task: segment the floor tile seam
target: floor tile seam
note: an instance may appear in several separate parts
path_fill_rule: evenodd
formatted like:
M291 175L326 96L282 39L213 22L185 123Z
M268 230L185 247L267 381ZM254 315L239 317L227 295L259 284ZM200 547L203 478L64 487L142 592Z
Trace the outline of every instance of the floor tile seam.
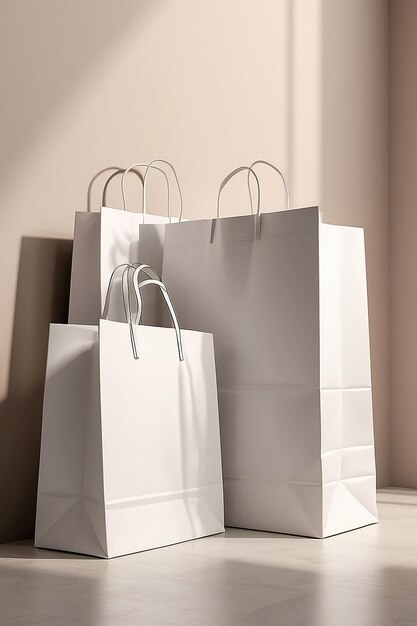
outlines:
M380 586L386 586L379 583L370 583L360 580L362 577L370 575L375 574L384 570L391 567L396 567L405 564L410 560L414 560L416 566L417 564L417 559L404 559L396 559L387 562L382 566L373 567L365 573L363 573L358 576L355 575L353 579L349 579L355 582L359 582L365 584ZM417 593L416 598L417 600Z
M397 559L399 558L392 558L394 559L389 559L382 565L374 565L369 568L365 574L356 575L356 574L352 577L349 576L348 579L351 580L356 579L360 577L368 574L377 572L384 568L393 566L401 563L405 560L408 560L403 558Z
M168 573L161 572L161 573L146 573L143 568L146 565L141 565L141 569L139 573L147 576L152 579L159 577L165 578L172 575L177 576L183 573L204 567L205 565L201 564L198 564L175 570L174 569ZM88 578L93 582L95 580L99 581L103 574L97 570L88 572L89 570L80 569L76 572L84 574L80 576L76 584L80 581L84 581ZM112 575L111 571L108 575L110 580L113 576L119 578L123 575L127 577L132 576L132 568L135 569L133 564L124 570L118 569ZM95 576L96 571L100 576ZM213 557L213 563L215 562Z
M399 586L397 587L393 587L392 584L382 584L380 583L363 581L357 578L354 579L349 581L362 586L374 587L387 590L400 590L404 591L404 587ZM417 604L417 595L414 593L414 597ZM413 590L410 590L410 594L413 594Z
M204 554L206 553L199 551L199 552L180 549L181 548L175 548L175 550L172 546L172 548L168 548L171 552L176 553L174 552L179 552L182 554L187 554L193 556L197 555L197 556L201 557L202 556L206 558L210 558L219 560L228 561L234 560L229 557Z
M273 569L274 566L269 563L254 564L250 561L240 561L236 558L222 557L212 557L221 560L231 563L240 564L250 567L254 565L260 567L264 566ZM317 584L316 589L335 585L344 582L348 582L358 577L355 573L351 576L342 576L337 581L321 583ZM297 563L301 560L298 558L293 558L292 556L286 555L281 563L279 563L274 567L280 568L281 566L285 566L293 562ZM320 568L307 571L313 575L316 573L320 574ZM379 567L375 567L371 571L378 571ZM176 573L186 573L192 569ZM281 589L289 589L289 587L282 586ZM168 577L175 576L175 574L169 574ZM304 591L301 593L309 593Z
M99 605L108 605L120 607L136 611L140 616L141 608L132 604L127 604L123 602L105 600L105 601L99 603ZM261 606L253 610L240 612L236 612L228 621L232 622L237 619L244 617L253 612L267 608L268 604L266 607ZM207 624L207 626L211 624L216 625L216 623L224 623L223 618L219 618L213 622L212 620L208 621L209 617L201 624ZM172 626L178 622L170 622L160 621L156 624L166 624ZM194 614L197 609L189 609L190 616ZM143 616L146 618L152 619L151 613L149 616ZM195 625L200 622L194 622Z
M142 610L138 606L134 606L129 604L125 604L120 602L109 601L108 599L99 602L94 606L105 607L109 607L107 608L115 607L133 610L136 612L140 612ZM160 620L154 623L158 625L162 624L169 624L169 622L161 621ZM85 596L80 597L83 601L87 601L91 599ZM153 619L151 615L149 615L149 619Z
M415 591L409 589L405 590L403 586L394 587L390 584L380 584L371 582L359 581L356 579L348 581L354 583L357 585L377 588L382 589L388 591L392 590L397 591L406 591L407 594L411 595L417 606L417 596Z
M276 587L277 589L291 593L291 597L279 601L279 602L306 594L316 591L319 589L329 588L342 582L346 582L351 579L343 577L334 581L311 583L307 584L308 590L306 587L298 592L295 586L290 586L286 583L271 585L273 584L265 584L261 586L271 588ZM211 589L218 588L218 583L209 583ZM203 582L199 583L197 581L196 586L204 588L206 584ZM300 583L299 587L302 588L304 584ZM236 582L246 582L237 580ZM171 575L167 576L171 579ZM175 580L174 574L172 576Z
M161 555L163 550L170 553L180 551L180 547L190 542L182 542L180 543L173 544L159 548L148 550L141 551L133 553L126 555L122 555L119 557L107 559L98 559L94 562L98 563L101 562L101 563L109 565L116 562L120 563L133 564L140 563L140 556L153 553L159 556ZM76 565L71 566L75 568L83 570L87 569ZM192 552L187 552L187 554L195 554ZM150 563L141 563L147 565Z
M142 608L135 605L120 601L116 599L107 599L103 600L99 600L95 605L95 606L108 605L116 606L125 608L132 609L138 612L142 611ZM153 617L149 614L149 618Z
M177 552L191 556L202 557L212 560L222 560L239 562L235 557L207 554L202 551L197 552L181 548L176 544L175 546L171 546L164 548L171 554ZM76 565L71 565L64 570L73 573L77 573L82 572L89 573L100 572L104 570L90 570L85 567L80 567ZM400 557L389 561L389 565L408 561L412 561L414 557L407 556L405 557ZM183 572L204 567L204 565L198 564L199 565L189 567L168 573L169 575ZM141 562L138 560L133 560L125 563L130 567L134 567L135 564ZM291 560L292 556L291 555L283 554L284 561ZM33 560L28 563L35 565L36 560ZM49 571L39 571L39 574L46 573ZM112 561L108 561L109 565ZM141 564L142 566L147 564Z
M320 585L314 589L306 592L302 592L297 595L271 603L253 610L246 614L246 617L250 618L252 614L253 615L260 611L280 605L287 603L293 602L294 600L298 600L307 596L313 596L320 590L324 587L333 587L346 582L347 581L343 580L337 582L326 585Z
M25 566L29 564L31 564L38 559L25 558L25 559L9 557L6 559L0 559L0 565L5 564L5 560L6 561L10 562L8 563L9 565L12 563L16 565Z

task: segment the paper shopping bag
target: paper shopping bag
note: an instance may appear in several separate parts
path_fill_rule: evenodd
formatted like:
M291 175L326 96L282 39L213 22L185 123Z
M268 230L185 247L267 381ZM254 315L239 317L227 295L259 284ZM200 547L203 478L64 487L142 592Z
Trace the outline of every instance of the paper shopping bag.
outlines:
M164 224L179 220L170 216L170 187L166 173L155 164L164 163L172 170L177 186L180 202L180 221L182 216L182 197L177 176L173 166L165 161L157 160L148 165L142 163L130 166L123 174L121 181L121 188L123 203L123 210L102 206L99 213L89 212L77 212L75 216L74 239L69 306L69 324L98 324L111 274L115 267L124 263L138 263L144 258L160 275L162 270L162 255L164 235ZM150 168L162 172L167 186L168 208L166 216L147 213L145 187ZM141 167L146 168L143 180L143 213L137 213L126 210L126 202L124 184L127 173ZM146 304L144 321L149 324L160 325L161 311L158 300L151 294L145 294ZM112 311L112 318L119 321L124 321L124 313L120 307ZM145 222L149 227L142 233L142 226Z
M163 278L176 304L178 313L186 327L213 332L216 351L225 499L225 524L232 526L318 537L324 537L376 522L377 514L364 231L360 228L323 224L318 207L260 214L259 205L255 215L173 224L166 227L163 267Z
M137 359L132 355L132 338L125 323L101 319L98 326L51 324L44 403L35 539L36 547L78 552L108 558L188 540L223 531L223 497L215 365L212 335L194 331L180 330L171 304L174 329L135 325L133 337ZM160 287L168 304L170 298L159 281L148 279L140 283L140 288L153 284Z

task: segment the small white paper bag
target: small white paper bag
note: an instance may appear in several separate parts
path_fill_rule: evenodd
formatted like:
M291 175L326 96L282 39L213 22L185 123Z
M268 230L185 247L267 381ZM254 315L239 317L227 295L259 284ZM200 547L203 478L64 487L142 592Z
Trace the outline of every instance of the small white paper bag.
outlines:
M155 284L160 288L171 313L175 329L129 324L124 323L101 319L98 326L51 324L44 401L35 539L35 546L88 554L108 558L188 540L223 531L223 496L216 379L212 334L180 329L166 289L159 281L148 279L139 284L140 289ZM136 358L132 355L132 342L135 346Z

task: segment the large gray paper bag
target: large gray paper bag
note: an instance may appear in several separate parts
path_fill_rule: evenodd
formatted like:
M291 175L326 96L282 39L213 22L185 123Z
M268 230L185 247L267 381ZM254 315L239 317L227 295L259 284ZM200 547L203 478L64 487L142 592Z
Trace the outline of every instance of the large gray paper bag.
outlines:
M324 537L376 522L377 514L364 231L360 228L323 224L318 206L259 215L259 207L255 215L173 224L166 226L163 268L163 278L175 302L179 317L187 328L201 329L214 334L218 378L226 525L318 537Z

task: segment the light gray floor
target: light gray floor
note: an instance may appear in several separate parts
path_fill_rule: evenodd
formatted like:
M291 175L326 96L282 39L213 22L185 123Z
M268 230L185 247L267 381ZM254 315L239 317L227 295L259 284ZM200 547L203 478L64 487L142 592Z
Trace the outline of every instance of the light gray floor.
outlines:
M113 625L157 626L161 624L200 625L259 625L356 626L417 625L417 490L384 489L378 493L380 524L324 540L318 540L231 529L226 534L108 561L43 550L34 549L29 542L0 545L0 624L10 626L60 625L104 626Z

